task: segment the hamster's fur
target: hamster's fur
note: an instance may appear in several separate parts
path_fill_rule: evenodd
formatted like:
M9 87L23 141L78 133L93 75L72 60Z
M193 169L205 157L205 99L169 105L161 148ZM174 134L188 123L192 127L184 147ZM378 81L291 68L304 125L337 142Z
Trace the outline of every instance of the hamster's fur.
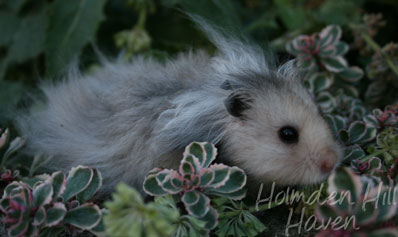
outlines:
M92 74L82 75L75 69L62 81L54 85L47 84L42 87L46 100L44 107L20 118L18 124L22 134L27 135L27 152L40 152L53 157L47 165L48 169L67 171L78 164L99 168L104 178L102 194L110 193L117 183L123 181L140 190L146 174L154 167L177 168L184 148L193 141L208 141L219 145L219 153L223 162L243 168L253 180L268 183L274 181L279 185L311 184L323 180L339 162L340 150L311 97L304 88L292 62L278 68L268 63L266 56L259 47L208 30L209 34L218 51L213 57L202 51L184 53L164 64L152 59L134 58L130 64L122 61L104 63L103 67ZM280 129L287 126L295 128L298 133L298 141L291 143L283 142L280 137Z

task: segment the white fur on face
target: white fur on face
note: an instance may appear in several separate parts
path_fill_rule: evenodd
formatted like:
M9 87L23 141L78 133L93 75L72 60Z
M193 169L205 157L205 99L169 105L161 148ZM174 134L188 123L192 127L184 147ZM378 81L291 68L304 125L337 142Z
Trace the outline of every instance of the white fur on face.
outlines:
M247 119L234 118L232 123L228 127L228 133L226 137L227 153L234 163L240 166L255 177L261 182L267 183L275 181L277 185L312 184L319 182L328 176L329 172L322 171L322 166L325 162L336 167L341 156L341 152L334 140L330 130L307 93L298 83L291 88L287 87L280 91L269 90L262 94L258 94L253 100L252 108L247 111ZM286 144L279 139L278 132L283 126L293 126L298 130L299 140L297 144Z

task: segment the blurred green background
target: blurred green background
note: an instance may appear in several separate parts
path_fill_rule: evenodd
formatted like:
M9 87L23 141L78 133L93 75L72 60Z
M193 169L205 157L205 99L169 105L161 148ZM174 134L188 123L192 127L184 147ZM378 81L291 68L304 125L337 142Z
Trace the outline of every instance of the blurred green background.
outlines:
M397 26L398 1L393 0L259 0L94 0L0 0L0 127L12 127L12 120L19 111L29 107L34 96L38 95L39 82L49 80L60 80L70 64L77 61L83 71L95 70L98 65L95 48L109 58L119 57L130 58L137 53L165 60L178 52L191 49L202 48L212 51L211 45L184 12L194 13L231 32L242 34L258 43L265 48L272 48L282 62L290 57L285 50L285 44L300 34L311 34L330 24L339 24L343 30L343 41L352 42L350 51L347 57L350 63L363 66L369 62L371 56L365 57L361 54L363 44L355 34L356 30L366 26L364 15L381 13L383 18L373 22L368 20L366 24L374 24L376 31L372 36L382 46L391 41L398 41Z

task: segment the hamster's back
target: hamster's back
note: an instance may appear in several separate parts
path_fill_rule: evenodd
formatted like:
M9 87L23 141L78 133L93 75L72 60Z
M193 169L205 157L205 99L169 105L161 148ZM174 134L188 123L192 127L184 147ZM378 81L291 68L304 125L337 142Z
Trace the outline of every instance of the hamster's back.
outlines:
M56 85L47 85L41 86L46 98L45 106L28 115L19 117L18 124L22 134L28 136L27 149L31 154L40 152L53 157L45 167L53 171L58 170L68 171L72 166L85 165L98 168L104 176L104 185L103 192L108 192L121 180L140 188L144 177L150 169L159 164L159 159L168 159L167 155L162 158L150 148L151 137L156 123L161 113L170 108L172 99L188 91L198 90L204 79L199 77L202 71L207 69L209 58L205 53L199 52L195 54L191 53L182 55L164 65L149 59L137 58L131 63L118 62L114 63L105 63L104 67L93 74L88 76L81 76L77 70L72 70L64 80ZM176 160L180 155L174 154ZM171 165L172 161L164 162Z

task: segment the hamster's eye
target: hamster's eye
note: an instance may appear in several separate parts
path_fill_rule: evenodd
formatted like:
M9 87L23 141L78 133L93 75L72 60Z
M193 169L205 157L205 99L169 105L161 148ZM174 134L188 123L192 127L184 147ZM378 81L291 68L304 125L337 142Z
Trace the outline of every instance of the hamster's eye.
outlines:
M294 127L288 126L283 126L279 131L279 137L281 141L287 144L297 143L298 141L299 136L298 132Z

